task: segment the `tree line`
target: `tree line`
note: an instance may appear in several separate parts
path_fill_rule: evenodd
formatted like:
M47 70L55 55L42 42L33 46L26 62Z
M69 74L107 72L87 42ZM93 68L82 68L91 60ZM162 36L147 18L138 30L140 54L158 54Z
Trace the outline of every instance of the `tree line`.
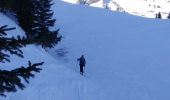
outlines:
M0 26L0 63L5 63L10 62L10 58L11 54L16 55L23 58L23 53L21 49L19 49L29 44L34 44L42 46L42 48L46 49L47 48L52 48L60 41L62 37L63 36L59 35L59 29L54 30L50 30L50 27L54 27L56 19L52 19L53 13L51 9L51 7L54 3L50 0L0 0L0 12L5 14L9 13L14 16L17 20L18 25L25 31L26 37L22 37L18 36L17 38L14 37L10 38L6 37L7 33L5 32L16 29L14 27L10 28L6 25ZM4 92L13 92L17 91L17 87L19 87L19 89L24 89L25 85L22 83L21 78L25 80L28 84L30 82L27 80L35 75L31 72L40 72L41 68L37 67L43 65L44 62L43 62L32 64L31 61L28 61L28 66L26 67L22 66L12 70L1 70L0 68L0 95L2 96L6 96Z

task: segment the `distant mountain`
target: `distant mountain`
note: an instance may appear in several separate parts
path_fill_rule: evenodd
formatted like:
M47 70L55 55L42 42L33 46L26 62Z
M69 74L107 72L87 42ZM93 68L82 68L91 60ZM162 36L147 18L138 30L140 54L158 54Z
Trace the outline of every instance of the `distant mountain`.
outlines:
M170 0L110 0L110 2L106 4L108 5L110 9L115 11L115 10L128 12L128 13L141 16L151 18L155 18L156 14L160 12L163 18L167 18L168 15L170 11Z
M158 13L160 12L162 16L162 18L166 19L170 11L170 0L62 0L65 1L73 3L78 3L78 1L84 1L90 5L91 6L95 7L106 8L110 10L115 11L130 13L131 14L145 17L150 18L155 18Z

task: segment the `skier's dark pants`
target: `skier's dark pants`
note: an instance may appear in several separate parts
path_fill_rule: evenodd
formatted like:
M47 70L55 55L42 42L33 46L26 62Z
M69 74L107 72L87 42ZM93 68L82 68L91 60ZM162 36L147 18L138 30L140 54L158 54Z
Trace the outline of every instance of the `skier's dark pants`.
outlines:
M81 65L80 63L80 73L83 74L83 66L85 65Z

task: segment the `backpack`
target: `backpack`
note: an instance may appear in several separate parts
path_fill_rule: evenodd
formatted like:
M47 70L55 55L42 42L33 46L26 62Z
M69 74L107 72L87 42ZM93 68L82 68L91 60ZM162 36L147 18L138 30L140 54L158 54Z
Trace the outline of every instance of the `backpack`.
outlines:
M80 61L80 65L81 65L85 66L86 62L84 57L82 57L78 60Z

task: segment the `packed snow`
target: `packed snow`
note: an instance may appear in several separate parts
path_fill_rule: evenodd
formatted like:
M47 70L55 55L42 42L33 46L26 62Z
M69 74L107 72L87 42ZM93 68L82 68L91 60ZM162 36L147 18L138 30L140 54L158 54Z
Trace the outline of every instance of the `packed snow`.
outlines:
M4 69L10 69L15 68L12 66L17 66L26 65L28 60L30 60L34 63L43 61L46 63L42 66L43 70L41 72L36 74L35 78L30 80L30 84L26 84L27 88L22 91L20 90L15 93L7 93L7 98L0 97L0 100L169 100L170 85L170 61L169 63L170 55L170 38L169 20L149 19L111 11L104 9L96 8L83 5L76 5L57 0L52 8L54 12L54 16L57 20L55 29L60 28L60 32L63 36L62 41L54 48L45 52L42 48L32 45L30 45L23 49L25 58L23 59L13 56L12 57L11 63L5 64L6 68L1 64L0 67ZM84 54L87 62L85 69L85 76L80 76L77 60L82 54ZM22 32L19 34L25 34L22 30L8 18L1 14L0 19L1 24L9 24L18 28L14 33ZM59 49L66 53L60 56ZM13 68L9 68L10 65Z

